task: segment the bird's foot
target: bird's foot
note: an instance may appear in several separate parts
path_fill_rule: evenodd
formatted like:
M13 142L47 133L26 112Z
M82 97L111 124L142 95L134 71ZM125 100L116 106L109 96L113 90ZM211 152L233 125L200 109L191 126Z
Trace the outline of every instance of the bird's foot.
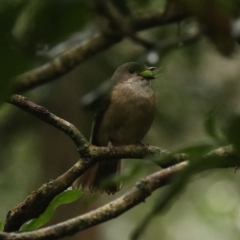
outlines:
M144 143L139 140L138 143L139 145L147 149L149 147L149 143L147 142L148 143Z
M113 154L115 154L114 147L111 141L108 142L108 147L110 151L112 151Z

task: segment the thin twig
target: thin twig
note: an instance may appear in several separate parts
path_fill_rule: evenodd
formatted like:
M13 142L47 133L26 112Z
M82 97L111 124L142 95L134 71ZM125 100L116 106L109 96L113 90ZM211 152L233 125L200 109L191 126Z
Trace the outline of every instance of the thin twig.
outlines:
M131 25L131 21L125 16L121 15L117 8L112 8L110 4L108 2L101 0L96 0L96 3L97 11L101 17L103 17L108 20L108 24L107 29L103 29L103 31L109 32L109 31L113 33L121 38L128 37L130 38L137 43L141 45L147 49L150 50L154 48L155 44L137 35Z
M8 101L10 103L18 107L36 117L46 122L67 134L74 142L78 148L84 149L88 148L89 144L89 143L78 129L73 125L65 120L62 119L47 110L46 108L28 100L27 98L20 95L12 95Z

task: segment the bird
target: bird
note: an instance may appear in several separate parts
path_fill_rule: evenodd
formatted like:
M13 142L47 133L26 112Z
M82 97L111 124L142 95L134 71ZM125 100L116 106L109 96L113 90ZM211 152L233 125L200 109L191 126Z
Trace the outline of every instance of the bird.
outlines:
M118 67L113 74L110 80L112 84L112 87L105 102L100 110L96 114L94 118L90 142L94 145L99 146L107 146L114 151L114 146L134 144L141 144L144 137L150 128L154 119L156 110L156 98L151 87L151 80L155 79L153 71L154 71L156 67L149 67L142 63L136 62L128 62ZM101 183L108 178L114 176L119 175L121 170L122 161L120 160L104 160L96 163L92 166L81 176L73 183L73 188L81 188L83 191L98 192L110 194L114 194L120 190L122 186L122 183L113 183L102 185Z

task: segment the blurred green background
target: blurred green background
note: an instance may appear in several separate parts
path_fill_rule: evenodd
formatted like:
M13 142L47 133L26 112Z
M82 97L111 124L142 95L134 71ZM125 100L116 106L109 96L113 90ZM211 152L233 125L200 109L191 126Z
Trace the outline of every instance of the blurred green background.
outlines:
M197 21L191 18L184 21L143 31L139 34L159 47L149 50L128 38L88 60L60 79L36 88L23 94L32 101L45 107L58 116L74 124L89 139L91 128L91 122L95 112L82 108L81 98L108 79L119 65L131 61L137 61L158 67L156 74L157 78L153 83L153 88L158 100L157 116L145 140L149 144L158 146L173 151L194 145L210 143L217 147L228 142L224 136L224 131L232 114L239 114L240 106L240 57L237 43L231 56L225 57L218 51L219 45L209 40L209 35L181 45L182 40L195 34L199 30ZM103 24L97 13L95 1L68 0L2 0L0 4L0 67L0 98L5 99L14 76L41 65L72 46L78 44L101 31ZM31 191L38 188L47 181L55 178L64 172L78 160L78 154L72 141L60 131L9 104L2 102L0 110L0 194L1 198L0 219L4 220L8 211L26 198ZM240 229L240 208L238 204L240 197L239 170L234 174L234 168L208 171L194 176L182 193L175 198L173 206L154 219L141 239L196 240L232 240L239 239ZM137 180L160 169L148 160L125 160L123 172L129 179L120 192L113 196L86 193L75 204L60 206L50 224L62 221L93 209L116 198L132 187ZM65 239L114 240L130 239L129 236L151 207L163 189L159 189L144 203L118 218ZM133 0L128 2L131 12L142 12L151 14L154 10L164 9L165 1L141 1ZM217 5L232 22L239 13L239 1L215 1ZM204 126L206 117L213 109L216 113L216 120L214 124L220 136L220 142L210 137ZM112 0L111 5L117 9L121 9L122 5Z

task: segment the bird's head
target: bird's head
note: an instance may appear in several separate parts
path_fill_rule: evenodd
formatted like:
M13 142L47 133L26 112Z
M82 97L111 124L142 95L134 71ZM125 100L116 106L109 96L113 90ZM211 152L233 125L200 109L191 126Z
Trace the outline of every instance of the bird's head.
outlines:
M154 79L154 75L153 70L157 69L155 68L157 67L149 67L141 63L135 62L128 62L130 63L126 63L117 68L113 75L112 80L116 83L118 83L126 81L133 81L146 80L148 81Z

